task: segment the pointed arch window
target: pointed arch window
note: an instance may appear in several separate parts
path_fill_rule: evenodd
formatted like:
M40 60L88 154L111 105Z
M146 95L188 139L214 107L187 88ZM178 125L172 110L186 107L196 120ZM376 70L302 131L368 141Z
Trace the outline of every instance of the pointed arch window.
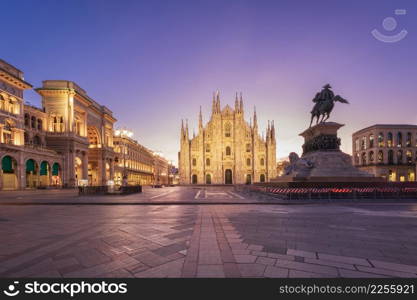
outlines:
M210 166L210 160L208 157L206 160L206 166Z
M251 166L251 159L249 158L246 159L246 164L247 166Z
M230 123L226 123L224 128L225 132L225 137L231 137L231 125Z
M261 166L264 166L265 164L264 158L261 158L260 162Z
M226 156L230 156L231 154L231 149L228 145L226 148Z

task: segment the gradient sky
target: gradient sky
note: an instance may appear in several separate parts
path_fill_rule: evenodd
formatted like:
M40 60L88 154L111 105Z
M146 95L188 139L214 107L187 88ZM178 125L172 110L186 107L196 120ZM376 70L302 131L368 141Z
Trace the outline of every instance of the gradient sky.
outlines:
M328 81L336 92L350 101L351 105L337 104L330 120L346 124L340 131L343 150L351 154L351 134L358 129L377 123L406 123L417 124L417 32L417 1L353 1L280 1L244 0L202 1L129 1L83 0L59 1L1 0L2 15L0 19L1 39L0 57L24 71L26 80L38 88L45 79L63 79L75 81L94 99L110 108L118 120L116 127L126 127L133 130L138 141L151 149L162 151L167 158L177 161L181 118L188 118L191 128L196 128L199 106L203 107L204 123L209 118L211 107L211 96L214 89L220 91L222 105L233 104L235 91L243 92L247 121L256 104L260 129L265 130L268 119L275 120L277 131L277 158L286 157L290 151L301 152L302 138L297 135L308 127L313 96ZM395 34L405 28L409 33L403 41L389 44L378 41L370 33L374 28L385 34ZM385 31L381 24L385 17L395 17L399 25L391 32ZM32 91L27 91L24 98L32 104L40 106L40 97ZM407 15L395 16L394 9L407 9Z

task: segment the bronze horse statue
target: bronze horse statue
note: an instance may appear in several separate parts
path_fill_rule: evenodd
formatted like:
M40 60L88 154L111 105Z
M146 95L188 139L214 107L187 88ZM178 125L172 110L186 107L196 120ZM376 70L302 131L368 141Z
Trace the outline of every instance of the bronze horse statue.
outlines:
M310 127L311 127L314 119L316 116L316 124L324 122L329 119L331 113L334 107L335 102L339 102L349 104L347 100L338 95L335 96L331 88L330 84L326 84L323 88L321 92L318 92L313 100L312 100L315 104L311 112L311 118Z

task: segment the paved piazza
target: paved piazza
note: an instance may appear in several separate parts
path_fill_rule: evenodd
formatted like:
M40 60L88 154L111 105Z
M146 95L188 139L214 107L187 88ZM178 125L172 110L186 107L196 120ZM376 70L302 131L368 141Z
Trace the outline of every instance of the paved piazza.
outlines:
M159 189L147 189L141 194L118 197L105 196L95 197L78 197L74 191L2 192L0 196L0 207L0 233L2 237L0 248L0 277L417 277L417 203L372 203L341 203L288 205L270 202L274 199L223 187L212 187L208 189L196 187L170 187ZM119 202L125 205L107 205ZM27 205L11 205L12 202ZM84 201L90 205L78 205Z

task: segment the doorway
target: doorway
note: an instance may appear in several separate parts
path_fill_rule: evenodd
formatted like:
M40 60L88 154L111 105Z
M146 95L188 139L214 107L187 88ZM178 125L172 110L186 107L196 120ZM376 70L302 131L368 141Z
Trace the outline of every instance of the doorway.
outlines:
M225 171L225 184L233 184L232 175L232 171L233 170L227 169Z

